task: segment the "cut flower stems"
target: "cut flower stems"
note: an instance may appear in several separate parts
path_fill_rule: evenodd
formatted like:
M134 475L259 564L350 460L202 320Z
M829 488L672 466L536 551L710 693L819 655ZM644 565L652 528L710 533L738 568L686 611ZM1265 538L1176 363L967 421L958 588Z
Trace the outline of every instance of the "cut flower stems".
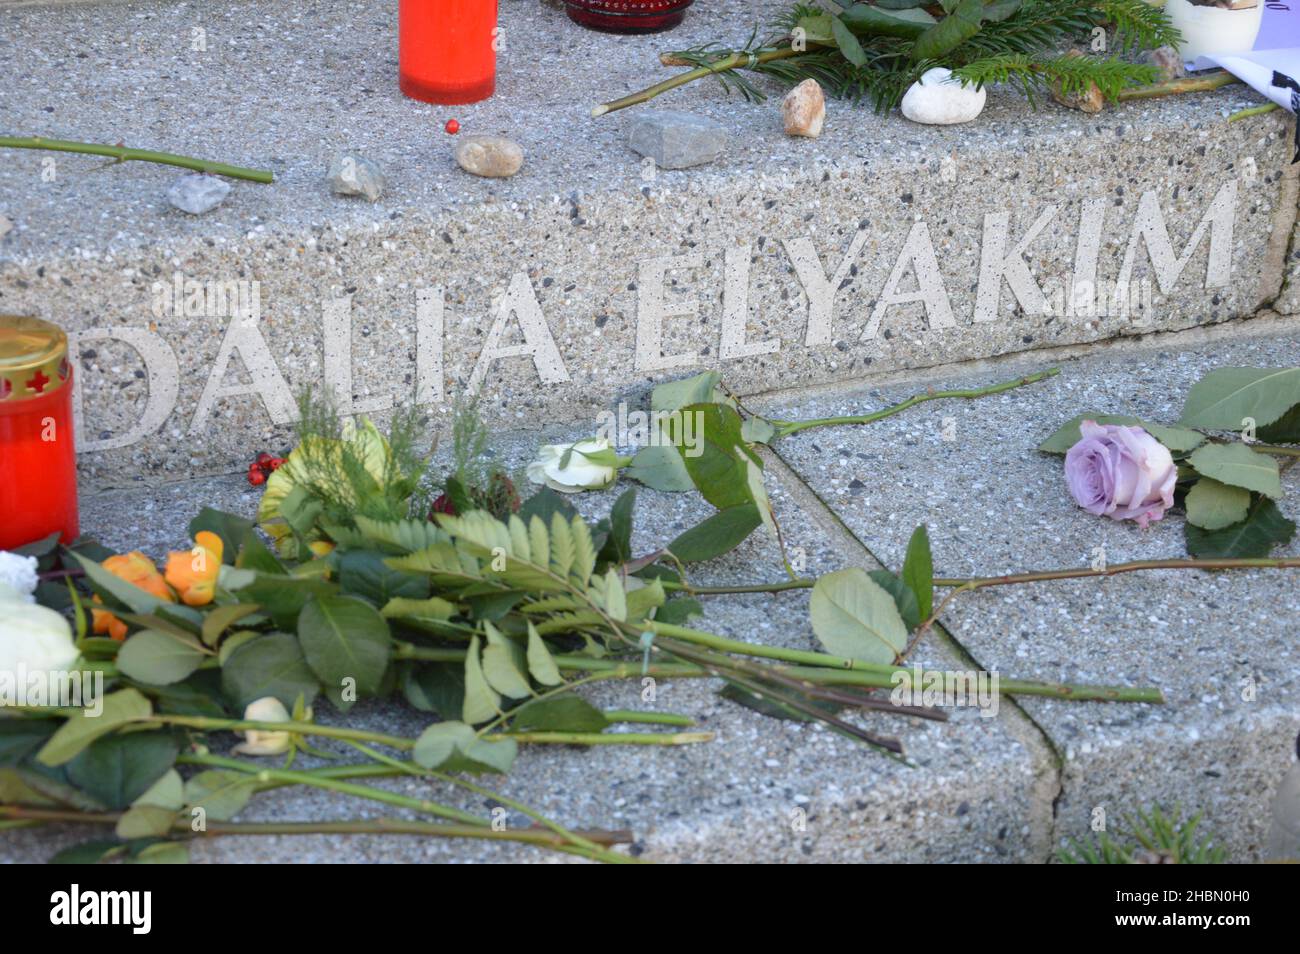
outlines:
M624 459L610 446L588 455L618 475L667 492L697 491L717 512L643 557L632 552L638 491L623 490L602 520L590 522L568 503L563 446L543 488L524 500L504 472L484 466L485 427L471 404L456 411L451 472L437 474L416 447L417 423L399 413L385 434L364 417L346 426L329 406L304 395L298 444L266 481L256 522L205 508L188 527L196 550L172 554L161 573L144 554L113 555L91 544L36 543L42 600L74 620L76 632L61 636L108 688L96 717L72 704L26 706L0 721L0 733L23 735L25 754L0 770L6 793L0 828L67 822L112 828L115 837L76 848L76 859L180 861L195 838L259 834L393 834L512 842L603 862L634 861L618 849L629 836L555 819L473 777L510 774L521 746L548 747L640 746L667 759L681 746L721 743L684 713L591 704L580 691L612 680L705 680L730 702L772 717L812 722L911 767L902 739L880 732L884 717L946 720L951 700L932 701L917 691L945 673L908 664L909 655L958 594L990 587L1165 570L1295 569L1300 558L1226 555L956 578L935 574L927 528L916 527L897 570L848 567L810 579L791 572L756 448L816 427L866 426L929 401L1004 397L1056 375L1055 367L980 388L927 391L875 411L801 421L765 419L746 408L714 371L657 385L649 402L671 438L673 422L698 415L703 439L696 457L674 441ZM1194 388L1188 404L1214 436L1183 426L1146 425L1179 448L1229 448L1190 461L1208 475L1221 455L1296 459L1287 401L1270 397L1267 424L1243 451L1207 413L1233 413L1239 390L1290 386L1274 371ZM808 628L775 646L709 631L699 598L810 589ZM235 818L259 791L300 786L381 805L403 817L370 821L239 823ZM786 562L788 580L732 586L695 586L688 568L733 550L762 527ZM990 690L1003 695L1134 704L1164 703L1157 686L1079 684L998 672ZM347 723L354 702L397 697L429 720L415 738ZM138 775L129 788L86 787L80 764L100 758L124 759ZM461 800L396 793L373 782L394 777L417 779L433 791L460 792ZM526 821L503 830L466 807L490 798ZM1075 437L1071 421L1039 449L1056 454ZM322 722L313 713L322 705L337 710Z

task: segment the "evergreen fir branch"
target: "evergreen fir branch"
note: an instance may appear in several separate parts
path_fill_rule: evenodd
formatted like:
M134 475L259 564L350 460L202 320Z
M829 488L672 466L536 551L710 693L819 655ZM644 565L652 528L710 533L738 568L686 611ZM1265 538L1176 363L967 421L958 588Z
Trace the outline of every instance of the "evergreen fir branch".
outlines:
M1131 86L1151 84L1157 77L1153 66L1128 63L1115 56L1107 59L1085 56L1060 56L1045 60L1023 54L983 57L954 70L956 76L979 87L997 83L1005 83L1019 88L1032 102L1037 94L1057 89L1065 94L1086 92L1094 83L1106 99L1115 102L1120 91Z
M1163 46L1176 46L1182 41L1182 36L1160 9L1145 0L1099 0L1096 6L1105 19L1114 25L1116 33L1116 43L1120 52L1132 49L1153 49Z

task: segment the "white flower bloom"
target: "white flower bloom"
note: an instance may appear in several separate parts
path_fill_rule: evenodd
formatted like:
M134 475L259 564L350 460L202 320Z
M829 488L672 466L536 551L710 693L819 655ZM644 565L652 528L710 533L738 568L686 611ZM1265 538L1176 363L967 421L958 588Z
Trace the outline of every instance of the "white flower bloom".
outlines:
M33 594L38 584L38 562L35 557L23 556L10 552L0 550L0 587L6 586L15 590L22 601L30 603L35 602ZM0 589L0 594L4 593L4 589Z
M236 753L251 755L277 755L287 752L291 746L290 733L286 731L275 731L251 729L245 731L246 741L238 745L232 750ZM268 696L257 699L246 707L243 718L249 721L272 722L284 722L291 721L289 711L277 698Z
M21 666L25 668L28 678L41 673L69 671L80 655L73 639L69 623L61 614L49 608L31 603L22 598L6 598L17 592L7 584L0 584L0 673L7 673L16 679Z
M535 483L543 483L555 490L566 493L604 489L615 481L619 468L628 464L628 458L620 457L606 438L590 438L568 445L541 445L537 459L527 466L527 476Z

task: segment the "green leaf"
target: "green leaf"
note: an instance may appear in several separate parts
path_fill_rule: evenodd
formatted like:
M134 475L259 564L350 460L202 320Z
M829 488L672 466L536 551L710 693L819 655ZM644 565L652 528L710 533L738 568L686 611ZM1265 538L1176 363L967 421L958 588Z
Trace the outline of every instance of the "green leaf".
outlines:
M605 610L612 619L622 622L627 621L627 597L616 570L611 566L603 579L604 603Z
M715 558L732 550L751 534L763 521L757 508L752 502L720 511L680 535L669 544L668 549L680 560L685 563L699 562Z
M1008 19L1022 7L1022 0L984 0L983 17L984 22L1000 22Z
M507 773L517 753L517 743L512 739L498 737L501 741L489 741L479 737L471 727L462 722L438 722L428 728L417 738L411 757L419 765L430 770Z
M743 422L741 432L743 439L751 444L759 443L768 444L777 434L777 427L764 418L755 416L747 419Z
M505 636L489 622L484 621L487 644L483 651L482 664L484 677L491 687L503 695L517 699L532 695L525 672L527 666L524 649Z
M675 447L667 444L642 447L633 458L632 462L623 474L655 490L663 492L685 492L695 488L681 455Z
M528 641L526 655L529 672L540 685L555 686L562 683L563 679L547 646L531 621L528 622Z
M188 524L189 539L195 539L198 533L204 531L212 532L223 541L223 563L234 564L242 543L255 524L251 520L205 506Z
M678 597L668 600L659 608L655 616L655 621L675 625L683 625L693 616L699 616L704 614L703 608L698 600L686 597Z
M1258 558L1268 556L1273 546L1289 542L1295 534L1296 525L1282 515L1273 500L1259 495L1251 506L1244 520L1218 530L1204 530L1188 522L1185 526L1185 540L1189 553L1198 558Z
M983 8L982 0L961 0L952 12L924 30L912 44L911 59L916 62L942 58L958 46L968 40L980 31Z
M521 505L518 516L526 524L530 523L531 517L536 516L540 518L545 526L549 527L554 514L558 513L566 520L570 520L577 515L577 511L564 495L547 486L541 489Z
M394 569L386 564L387 555L375 550L350 550L342 554L338 566L338 577L340 586L344 592L364 598L376 606L383 606L394 598L422 599L430 595L430 581L426 575L406 572Z
M681 413L697 415L698 456L685 456L689 449L683 445L677 447L694 484L707 501L720 510L753 502L753 496L748 484L745 465L742 458L737 457L738 448L747 458L751 454L741 435L741 421L736 411L727 405L715 404L694 404L683 409Z
M102 712L93 716L90 710L82 709L66 721L54 734L39 752L38 762L51 767L67 763L95 741L122 726L146 718L152 714L152 707L148 699L136 689L128 688L109 694L102 699Z
M838 17L832 16L830 21L832 36L841 55L853 65L859 67L865 65L867 58L857 38L845 23Z
M462 720L469 725L473 725L485 722L497 716L500 710L500 698L486 681L480 662L480 638L476 635L471 640L465 660L465 694L462 712Z
M772 718L801 722L815 721L813 716L777 699L754 693L751 689L730 683L717 693L721 697L751 710ZM833 715L842 707L837 704L796 694L800 701L812 706L828 715Z
M114 854L123 850L124 846L119 841L102 839L87 841L61 850L49 859L49 864L72 864L81 865L98 864Z
M897 609L909 632L915 630L923 620L915 593L899 576L886 569L868 571L868 576L893 597Z
M442 719L450 719L461 714L464 701L464 683L463 666L456 664L407 664L402 668L401 689L408 702L420 711L437 713Z
M1245 519L1251 502L1251 493L1243 488L1226 485L1208 477L1202 477L1189 490L1184 501L1188 522L1206 530L1222 529Z
M1259 441L1277 444L1293 444L1300 443L1300 404L1297 404L1277 420L1270 424L1257 428L1256 437Z
M112 734L94 741L67 764L67 774L69 781L107 807L114 809L125 808L147 791L173 766L179 750L176 738L169 730Z
M225 630L238 621L254 614L261 608L255 604L227 604L214 607L205 615L202 626L202 639L204 644L208 646L215 645Z
M178 841L160 841L143 848L137 853L127 858L125 863L134 864L187 864L189 860L189 849L186 843Z
M156 630L141 630L130 636L122 646L117 656L117 666L122 673L134 680L154 685L168 685L182 681L192 674L204 661L206 655L196 643Z
M389 619L420 619L442 621L449 620L455 613L457 608L454 604L439 597L433 597L426 599L412 599L396 597L387 602L380 611L382 616Z
M750 457L745 449L738 447L735 452L744 469L747 488L762 521L775 540L781 540L770 501L765 488L762 467Z
M288 630L295 627L300 613L305 604L314 597L327 597L337 592L337 587L328 581L317 577L298 577L290 575L272 575L258 572L252 582L238 590L241 602L258 604L275 622L278 627Z
M909 541L901 576L903 580L915 595L918 609L922 619L929 618L933 603L933 565L929 540L926 526L922 524L917 527Z
M1184 426L1220 430L1238 431L1245 427L1245 418L1253 418L1257 427L1272 424L1300 402L1300 368L1253 369L1249 368L1226 368L1210 372L1189 391L1180 420Z
M907 630L892 596L870 578L864 570L854 567L823 575L814 585L810 603L813 630L822 644L832 654L873 663L890 663L906 648Z
M178 810L155 805L143 804L133 806L123 813L116 823L114 831L118 837L127 840L143 838L159 838L168 834L173 827L178 815Z
M254 793L258 784L256 776L241 772L226 770L206 770L187 780L184 789L184 801L187 808L203 808L208 821L228 821L244 808Z
M532 700L513 712L512 729L518 731L601 732L611 724L603 712L578 696L567 693L553 698Z
M630 488L621 494L611 509L609 517L609 532L597 558L600 563L620 565L629 561L633 557L631 542L634 523L633 522L637 492L635 488Z
M241 715L246 706L257 699L272 695L290 709L301 694L309 704L320 691L320 683L307 664L297 638L287 633L274 633L244 642L231 652L222 667L222 689Z
M53 719L12 719L0 718L0 767L15 766L22 762L30 755L40 749L60 725L60 721Z
M1222 483L1255 491L1276 499L1282 496L1279 469L1276 461L1268 455L1250 450L1245 444L1209 444L1198 449L1186 461L1203 476L1212 478Z
M920 4L912 4L913 9L886 9L884 4L874 6L863 3L852 4L841 16L844 24L858 36L890 36L906 39L916 39L931 25L937 21L926 11L917 8ZM814 42L810 34L808 42Z
M1038 450L1056 454L1064 454L1081 439L1080 425L1083 420L1091 420L1099 424L1140 426L1176 455L1194 449L1205 441L1205 436L1186 428L1153 424L1132 416L1085 413L1077 416L1059 429L1038 446Z
M660 384L654 387L651 394L651 411L668 413L691 405L714 402L716 390L722 376L716 371L706 371L688 378Z
M353 703L341 697L346 680L352 680L357 698L378 693L391 656L391 638L387 622L376 609L358 598L340 596L313 599L304 606L298 619L298 635L307 664L320 680L331 700L344 711Z

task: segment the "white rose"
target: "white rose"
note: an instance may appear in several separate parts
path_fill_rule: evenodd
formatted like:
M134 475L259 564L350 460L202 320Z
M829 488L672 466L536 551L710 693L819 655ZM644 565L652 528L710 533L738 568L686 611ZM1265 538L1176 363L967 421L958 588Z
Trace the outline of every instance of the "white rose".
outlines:
M619 467L625 466L631 459L617 455L607 438L591 438L568 445L542 445L538 452L538 458L527 466L527 476L535 483L543 483L555 490L566 493L603 489L615 481Z
M68 671L74 666L80 655L72 637L70 624L62 615L52 609L28 602L11 587L0 583L0 673L10 674L14 680L18 680L20 667L25 668L28 678L41 673Z
M0 550L0 601L5 597L6 587L11 588L22 601L30 603L35 601L33 594L38 582L38 563L37 558Z
M291 746L290 733L286 731L277 731L250 729L245 731L246 741L236 746L233 751L237 753L251 755L277 755L288 751ZM246 707L243 718L248 721L269 722L286 722L291 721L290 715L286 708L277 698L268 696L257 699Z

